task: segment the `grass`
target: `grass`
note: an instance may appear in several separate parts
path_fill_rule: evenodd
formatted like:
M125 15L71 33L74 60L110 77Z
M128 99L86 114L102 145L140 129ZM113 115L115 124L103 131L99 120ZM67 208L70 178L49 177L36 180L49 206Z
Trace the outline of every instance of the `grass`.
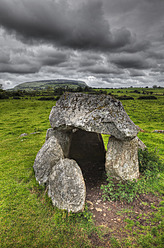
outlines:
M43 187L39 186L35 179L33 171L33 165L35 157L45 140L46 130L50 127L48 119L51 107L54 105L54 102L41 102L33 100L10 100L12 101L1 101L1 120L2 126L0 132L0 137L1 141L0 146L0 186L1 190L0 199L0 247L90 247L90 243L88 237L90 231L93 227L92 223L88 221L87 211L80 215L68 217L66 213L53 207ZM29 136L22 137L18 137L23 133L27 133ZM29 134L36 131L40 132L36 134Z
M94 225L91 215L87 209L82 213L69 215L64 211L59 210L53 207L44 189L36 182L33 170L33 164L37 153L45 141L46 131L50 126L48 119L51 109L55 102L51 101L38 101L34 98L30 99L12 100L1 100L0 103L0 189L0 247L5 248L16 247L63 247L92 247L89 237L93 231L99 233L98 229ZM163 134L151 132L156 129L164 129L163 110L164 99L160 94L157 100L127 100L122 102L127 112L133 121L146 131L139 134L140 139L147 145L150 150L156 149L161 159L164 159L164 147ZM148 247L152 242L152 238L156 237L158 241L157 248L162 244L160 230L164 222L158 223L161 220L163 204L159 206L158 210L154 209L154 216L151 217L151 222L159 224L154 224L154 229L149 230L145 229L141 237L134 235L137 241L138 247ZM152 182L149 186L150 191L163 193L164 181L164 174L160 173L159 180ZM133 230L129 232L129 239L123 242L115 239L113 236L110 242L111 247L128 247L134 234ZM107 144L108 136L104 135L105 147ZM141 224L138 228L137 224L135 230L136 234L139 228L143 228ZM19 137L23 133L27 133L27 136ZM132 228L132 222L128 228Z
M140 176L138 180L128 181L125 182L119 181L114 180L112 177L108 176L107 180L107 184L100 186L103 191L103 195L102 195L104 200L115 201L127 201L128 203L133 202L136 198L140 198L140 194L145 194L151 192L155 193L156 191L155 185L159 185L159 190L157 191L164 195L164 187L160 184L163 180L162 174L163 176L164 174L164 164L159 158L155 152L149 152L148 149L143 150L143 152L140 148L138 152L139 158L139 166ZM145 201L145 205L147 204Z

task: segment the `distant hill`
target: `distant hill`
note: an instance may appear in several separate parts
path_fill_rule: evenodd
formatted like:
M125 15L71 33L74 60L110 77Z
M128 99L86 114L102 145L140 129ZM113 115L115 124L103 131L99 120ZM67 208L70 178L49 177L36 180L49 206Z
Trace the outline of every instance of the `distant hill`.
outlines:
M28 91L35 90L41 90L48 89L49 87L53 89L61 87L63 88L67 88L66 87L75 89L80 86L81 87L83 88L87 86L87 84L85 82L76 80L57 79L56 79L54 80L43 80L39 81L27 82L20 84L14 87L12 90L24 90Z

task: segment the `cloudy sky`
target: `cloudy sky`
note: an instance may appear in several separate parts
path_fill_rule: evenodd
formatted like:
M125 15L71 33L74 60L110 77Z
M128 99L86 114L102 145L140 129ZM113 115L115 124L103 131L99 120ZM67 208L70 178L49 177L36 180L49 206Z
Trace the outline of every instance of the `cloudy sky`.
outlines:
M73 79L84 80L89 86L96 87L121 87L132 86L141 87L157 85L164 86L164 0L0 0L0 81L3 85L4 89L10 88L20 83L28 81L60 78L65 79Z

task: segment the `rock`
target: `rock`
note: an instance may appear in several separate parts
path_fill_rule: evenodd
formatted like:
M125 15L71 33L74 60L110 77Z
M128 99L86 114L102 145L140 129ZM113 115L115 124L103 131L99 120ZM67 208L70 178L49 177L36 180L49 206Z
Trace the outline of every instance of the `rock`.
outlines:
M101 96L78 93L65 93L59 100L56 104L52 109L49 117L51 126L56 129L62 130L66 130L76 128L91 132L101 133L113 135L115 138L123 140L129 138L134 138L137 134L139 130L126 113L123 106L120 101L116 100L112 96L100 95Z
M145 150L147 148L145 144L137 137L138 141L138 148L142 150Z
M46 139L47 140L51 137L53 136L54 137L58 140L58 142L60 145L63 151L64 155L64 157L68 157L69 155L70 146L72 137L72 131L70 130L67 131L63 130L62 131L53 129L54 128L50 128L47 130Z
M86 189L82 173L80 168L77 164L76 161L68 159L61 159L52 169L52 171L49 178L49 189L48 193L52 200L53 205L61 209L64 209L70 212L78 212L83 210L85 205Z
M155 131L151 131L154 133L164 133L164 130L153 130Z
M29 133L32 135L39 134L42 132L38 131L36 132Z
M91 201L87 200L86 202L91 205L93 206L93 203Z
M34 168L36 180L41 184L48 183L50 172L51 174L52 167L54 167L57 162L62 158L64 158L63 152L61 147L58 142L56 138L52 136L47 140L38 153L35 160L33 168Z
M138 156L138 139L137 137L131 140L124 140L126 141L116 139L116 138L111 136L109 139L107 152L106 155L106 165L105 163L107 174L117 179L118 180L130 180L137 179L139 175Z
M102 212L102 209L100 208L94 208L97 210L95 211Z
M27 133L24 133L19 136L20 137L24 137L28 135Z

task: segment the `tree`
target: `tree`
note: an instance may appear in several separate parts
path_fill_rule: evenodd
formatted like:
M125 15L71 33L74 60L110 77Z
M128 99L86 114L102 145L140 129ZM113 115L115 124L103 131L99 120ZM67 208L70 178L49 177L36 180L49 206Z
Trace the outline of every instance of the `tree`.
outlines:
M158 86L157 85L153 85L153 88L158 88Z
M0 84L0 90L3 90L3 86L4 85Z

